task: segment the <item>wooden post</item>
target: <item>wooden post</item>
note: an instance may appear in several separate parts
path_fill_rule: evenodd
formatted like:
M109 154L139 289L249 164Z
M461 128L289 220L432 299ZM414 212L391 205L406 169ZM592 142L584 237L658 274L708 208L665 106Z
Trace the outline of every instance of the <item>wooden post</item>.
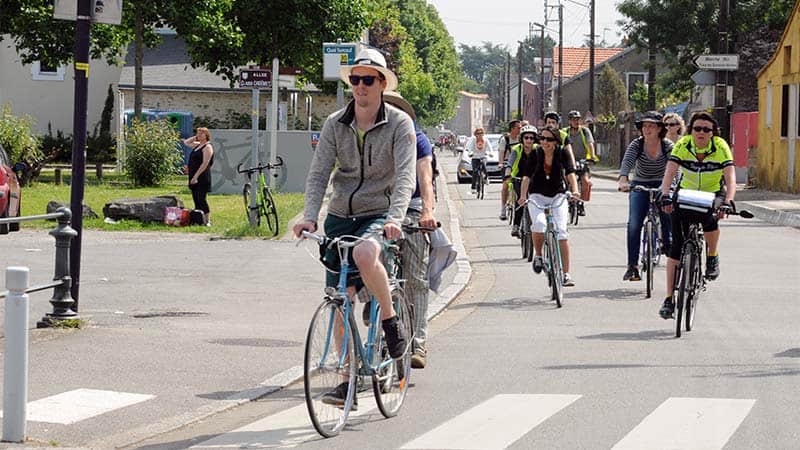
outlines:
M54 173L54 181L55 185L61 185L62 183L62 169L60 168L55 168Z
M98 181L102 180L103 176L103 166L102 162L97 162L95 166L96 172L96 177Z

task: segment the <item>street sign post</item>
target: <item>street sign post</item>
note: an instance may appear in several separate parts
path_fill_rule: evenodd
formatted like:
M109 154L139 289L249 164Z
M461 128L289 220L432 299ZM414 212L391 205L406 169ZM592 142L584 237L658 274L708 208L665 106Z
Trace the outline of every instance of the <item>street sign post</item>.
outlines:
M265 88L272 88L272 71L264 69L242 69L240 72L239 87L244 88L249 87L254 89Z
M693 61L697 68L705 70L730 71L734 71L738 70L739 62L739 54L705 54L703 55L697 55L693 60Z

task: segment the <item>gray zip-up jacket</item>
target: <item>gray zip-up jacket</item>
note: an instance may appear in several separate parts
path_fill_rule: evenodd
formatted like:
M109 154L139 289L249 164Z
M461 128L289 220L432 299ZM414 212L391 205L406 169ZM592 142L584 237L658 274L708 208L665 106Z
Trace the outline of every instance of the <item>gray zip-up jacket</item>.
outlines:
M398 223L403 219L416 183L416 139L412 120L404 112L385 103L379 109L375 124L364 135L363 148L359 150L355 124L355 105L352 100L345 108L330 115L325 122L314 154L306 181L304 219L317 223L323 198L330 178L333 189L333 195L328 206L329 213L344 218L386 214L388 220Z

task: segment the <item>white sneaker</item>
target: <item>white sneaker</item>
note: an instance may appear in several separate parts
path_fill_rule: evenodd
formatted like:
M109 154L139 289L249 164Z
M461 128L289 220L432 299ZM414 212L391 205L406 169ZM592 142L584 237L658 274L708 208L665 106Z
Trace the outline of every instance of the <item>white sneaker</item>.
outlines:
M471 194L476 194L477 190L475 188L471 188Z
M502 207L500 212L499 219L502 220L506 220L507 218L506 208L504 207Z
M565 273L564 276L563 282L563 286L568 287L574 286L575 285L574 281L571 277L569 273Z

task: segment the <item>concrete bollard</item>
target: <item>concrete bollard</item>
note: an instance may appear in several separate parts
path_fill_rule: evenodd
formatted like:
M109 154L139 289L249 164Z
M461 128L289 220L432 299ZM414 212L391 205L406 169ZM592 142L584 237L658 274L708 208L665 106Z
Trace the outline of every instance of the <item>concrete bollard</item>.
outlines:
M24 442L26 433L26 422L28 387L28 330L29 308L28 296L25 292L29 285L29 269L25 267L8 267L6 271L6 285L8 292L6 299L5 318L5 334L3 397L3 421L2 442Z

